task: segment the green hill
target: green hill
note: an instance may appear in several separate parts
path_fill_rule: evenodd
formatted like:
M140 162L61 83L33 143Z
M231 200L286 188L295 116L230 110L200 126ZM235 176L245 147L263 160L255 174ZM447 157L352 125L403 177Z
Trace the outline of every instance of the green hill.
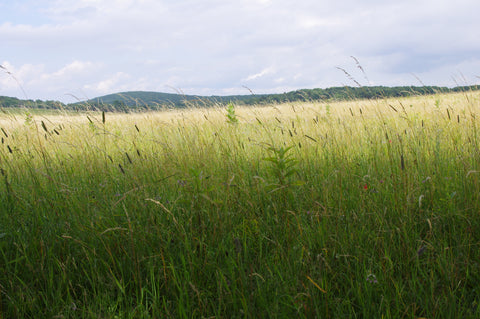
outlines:
M155 105L160 104L171 104L176 105L186 100L191 101L200 98L192 95L185 95L166 93L157 92L135 91L129 92L123 92L97 97L93 99L88 100L87 103L112 104L119 101L129 106Z
M251 105L300 101L331 101L361 99L375 99L393 97L400 97L476 90L480 89L479 85L461 86L452 88L433 86L424 86L420 87L412 86L387 87L383 86L346 87L333 87L325 89L304 89L277 94L214 96L204 96L142 91L123 92L97 97L83 102L79 102L66 105L60 102L35 100L22 100L15 98L0 96L0 107L18 107L55 109L60 108L80 110L125 111L170 108L197 107L205 106L222 105L232 102L236 104Z
M125 92L98 97L85 102L90 107L105 110L128 110L133 108L137 108L153 109L167 107L193 107L202 106L223 105L231 102L246 105L289 102L298 101L322 101L364 99L375 99L393 97L401 97L475 90L479 90L480 86L476 85L474 86L465 86L452 88L433 86L421 86L423 87L409 86L388 87L382 86L348 87L335 87L324 89L317 88L313 89L304 89L277 94L214 96L205 96L174 94L155 92L145 92L141 91Z
M247 103L252 99L252 95L211 96L206 96L190 95L142 91L131 91L129 92L122 92L94 98L82 103L76 103L76 105L83 104L87 104L91 106L101 107L110 106L114 107L143 108L183 107L194 106L209 106L217 104L223 104L233 102L243 104Z

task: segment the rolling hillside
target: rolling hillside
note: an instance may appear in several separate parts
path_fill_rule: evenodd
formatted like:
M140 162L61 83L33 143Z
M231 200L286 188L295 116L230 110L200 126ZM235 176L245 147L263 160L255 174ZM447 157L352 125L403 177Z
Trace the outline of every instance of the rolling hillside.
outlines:
M452 88L433 86L424 86L420 87L412 86L387 87L383 86L355 87L333 87L325 89L304 89L277 94L262 94L219 96L206 96L175 94L158 92L136 91L122 92L98 97L85 101L65 105L58 101L23 100L16 98L0 96L0 107L19 107L53 109L60 108L78 110L128 111L133 110L152 109L192 107L197 107L217 105L224 105L231 102L238 104L248 105L302 101L333 101L363 99L373 99L425 95L466 91L479 90L479 85L461 86Z
M476 85L474 86L464 86L452 88L433 86L424 86L420 87L410 86L387 87L383 86L357 87L335 87L324 89L317 88L313 89L304 89L277 94L214 96L205 96L174 94L155 92L149 92L137 91L116 93L95 98L83 103L101 109L107 109L112 108L117 110L127 108L143 108L208 106L233 102L237 104L244 104L249 105L271 103L280 103L298 101L311 101L326 100L331 101L361 99L375 99L391 97L403 97L410 96L427 95L439 93L449 93L462 91L479 90L480 86Z
M101 104L117 104L121 103L129 107L156 106L174 106L176 107L187 106L192 103L196 104L200 104L227 103L231 101L247 101L251 99L250 95L217 96L209 96L187 95L157 92L139 91L132 91L128 92L122 92L103 96L88 100L86 103Z

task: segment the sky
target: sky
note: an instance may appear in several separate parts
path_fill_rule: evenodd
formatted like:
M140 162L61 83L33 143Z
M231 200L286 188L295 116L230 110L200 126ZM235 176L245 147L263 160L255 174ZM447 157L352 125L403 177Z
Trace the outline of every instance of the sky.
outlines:
M324 88L348 85L382 85L386 86L423 85L453 86L480 84L480 0L468 0L254 0L8 0L0 3L0 96L60 101L68 103L124 91L150 91L204 95L281 93L304 88Z

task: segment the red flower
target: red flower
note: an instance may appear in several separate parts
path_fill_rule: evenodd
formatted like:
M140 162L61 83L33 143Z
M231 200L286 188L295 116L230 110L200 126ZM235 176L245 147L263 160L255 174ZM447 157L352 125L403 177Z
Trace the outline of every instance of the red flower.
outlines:
M368 189L368 185L366 184L364 184L363 189L366 190Z

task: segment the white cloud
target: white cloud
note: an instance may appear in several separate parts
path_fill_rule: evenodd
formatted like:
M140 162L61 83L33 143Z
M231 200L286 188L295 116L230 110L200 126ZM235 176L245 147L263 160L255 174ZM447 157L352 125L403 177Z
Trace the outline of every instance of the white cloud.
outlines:
M80 88L77 81L87 80L92 73L96 76L100 75L96 71L100 66L88 61L79 61L77 60L60 67L59 69L50 70L43 64L25 64L18 67L7 61L1 63L11 74L10 76L0 76L0 82L3 89L18 96L18 91L24 90L27 96L20 96L23 98L33 98L52 99L52 93L55 99L65 99L67 94L73 90ZM0 95L9 95L2 93Z
M403 1L365 0L360 3L354 0L332 1L302 0L298 1L240 0L235 1L215 0L180 0L176 1L156 0L37 0L26 0L21 9L16 5L2 4L0 35L3 47L1 59L8 61L13 73L30 96L66 100L65 94L80 90L90 97L100 94L128 90L170 90L168 86L183 90L188 94L249 93L241 86L248 85L257 93L295 88L336 86L351 83L335 66L343 67L363 79L350 56L354 55L361 61L370 81L383 85L418 84L411 73L417 74L430 84L449 82L453 73L464 72L467 77L475 79L480 73L477 58L480 54L480 42L476 30L480 29L480 23L476 15L480 8L478 0L458 0L453 3L447 0ZM19 95L18 84L5 74L0 74L0 95ZM33 22L35 16L41 17Z
M43 79L47 79L54 78L62 80L69 78L75 77L90 71L95 67L94 63L90 62L84 62L76 60L69 64L56 71L51 74L46 74L42 76Z
M273 67L269 67L264 69L258 73L253 74L246 77L243 81L251 81L262 77L268 74L270 74L274 72L274 71Z
M129 79L128 75L122 72L117 72L117 73L108 78L101 81L92 85L87 85L86 84L85 89L92 89L97 92L101 94L105 94L110 93L110 91L123 81Z

